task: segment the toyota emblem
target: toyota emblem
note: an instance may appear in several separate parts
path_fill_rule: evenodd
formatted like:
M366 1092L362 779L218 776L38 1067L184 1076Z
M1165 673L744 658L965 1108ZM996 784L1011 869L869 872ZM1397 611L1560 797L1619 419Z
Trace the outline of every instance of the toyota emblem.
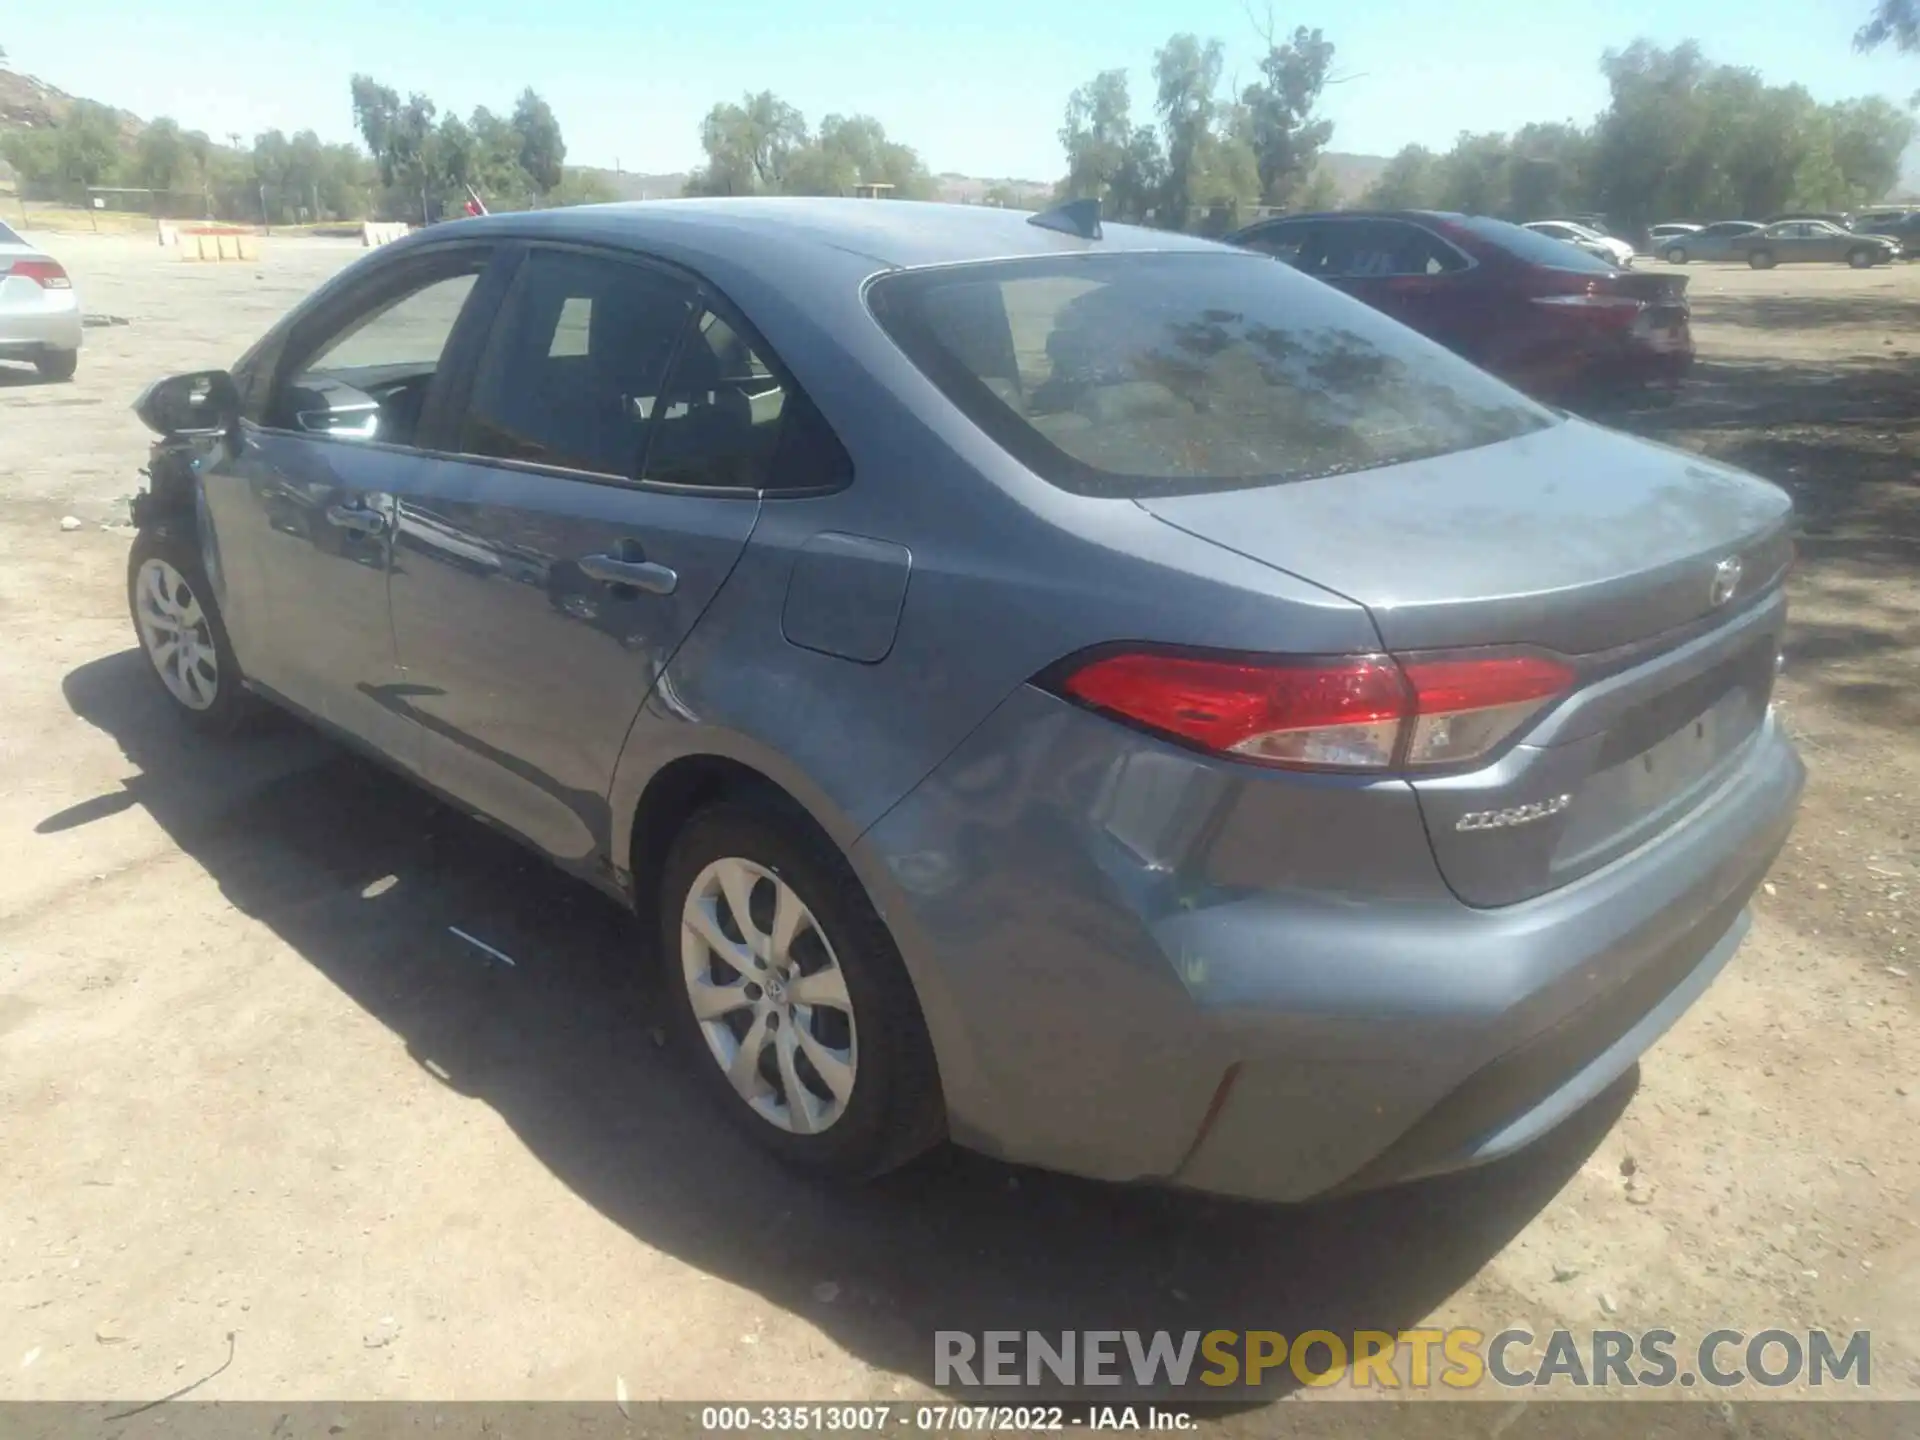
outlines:
M1710 592L1710 605L1717 607L1726 604L1737 592L1743 572L1742 561L1736 556L1721 559L1714 568Z

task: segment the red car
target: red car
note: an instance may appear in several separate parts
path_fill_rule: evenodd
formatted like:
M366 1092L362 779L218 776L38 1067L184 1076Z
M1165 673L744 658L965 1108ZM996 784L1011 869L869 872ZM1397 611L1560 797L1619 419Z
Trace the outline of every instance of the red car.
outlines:
M1685 277L1624 271L1561 241L1491 218L1438 211L1316 213L1269 220L1227 236L1229 243L1264 251L1355 296L1537 397L1569 400L1622 390L1673 390L1695 361Z

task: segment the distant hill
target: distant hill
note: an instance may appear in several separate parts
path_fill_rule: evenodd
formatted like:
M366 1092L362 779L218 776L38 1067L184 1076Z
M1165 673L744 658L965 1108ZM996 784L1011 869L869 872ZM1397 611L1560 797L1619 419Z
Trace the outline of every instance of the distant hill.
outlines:
M1389 162L1388 157L1342 152L1324 152L1320 164L1330 172L1342 204L1352 205L1379 176Z
M60 122L75 102L76 98L31 76L0 68L0 131L46 128ZM145 127L145 122L128 112L113 110L124 134L130 138L138 135Z

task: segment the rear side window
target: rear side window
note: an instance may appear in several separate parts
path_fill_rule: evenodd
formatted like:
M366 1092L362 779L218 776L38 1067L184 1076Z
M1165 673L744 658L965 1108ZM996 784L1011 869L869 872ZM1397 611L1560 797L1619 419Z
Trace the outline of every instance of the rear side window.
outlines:
M1231 489L1385 466L1493 443L1555 423L1551 414L1457 357L1346 296L1251 254L1221 251L1057 257L898 272L875 281L868 293L873 313L915 364L996 441L1046 480L1077 494L1120 497Z
M1579 273L1612 274L1614 266L1566 242L1517 225L1483 216L1449 217L1449 224L1527 264Z

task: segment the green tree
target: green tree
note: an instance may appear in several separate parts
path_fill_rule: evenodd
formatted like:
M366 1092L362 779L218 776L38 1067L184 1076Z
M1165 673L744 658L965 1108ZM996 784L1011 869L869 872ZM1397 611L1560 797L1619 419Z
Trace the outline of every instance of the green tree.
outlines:
M1299 186L1292 199L1292 209L1302 213L1322 212L1339 208L1341 201L1340 189L1332 172L1324 164L1315 168L1304 185Z
M162 116L149 124L136 140L133 173L140 185L159 191L168 191L187 177L193 160L177 121Z
M1855 45L1861 51L1870 51L1890 42L1903 52L1911 52L1920 49L1920 0L1878 0L1866 23L1856 32Z
M1262 35L1266 47L1259 63L1260 79L1244 89L1240 98L1247 115L1246 138L1257 158L1261 202L1271 205L1287 205L1312 173L1320 153L1333 135L1332 122L1313 115L1333 64L1334 48L1319 29L1297 28L1285 43L1275 42L1270 14Z
M607 203L617 198L606 182L597 175L576 168L564 170L560 183L544 197L550 205L557 207Z
M511 122L512 127L519 138L519 164L541 194L557 188L563 179L566 148L557 119L548 103L529 87L518 98Z
M1509 149L1506 207L1500 213L1513 220L1526 221L1581 208L1584 204L1590 140L1585 130L1567 123L1533 123L1522 127L1513 137Z
M727 195L784 192L788 169L796 154L809 144L808 128L801 112L768 90L745 95L741 103L717 102L702 124L701 144L708 158L703 170L688 178L688 194Z
M1070 93L1059 138L1068 162L1063 198L1093 198L1108 201L1129 160L1135 134L1126 71L1119 69L1104 71ZM1118 213L1118 206L1109 206L1111 213Z
M76 100L54 130L57 172L60 179L74 185L91 186L105 184L116 177L122 160L122 139L118 117L111 109L92 101Z
M1426 147L1416 144L1406 146L1392 157L1362 196L1362 204L1372 208L1388 209L1409 208L1432 208L1437 205L1439 193L1438 157Z
M1196 211L1195 181L1205 179L1219 106L1217 100L1224 54L1219 40L1201 41L1190 33L1173 35L1155 55L1156 107L1165 137L1166 171L1162 220L1170 229L1187 229Z

